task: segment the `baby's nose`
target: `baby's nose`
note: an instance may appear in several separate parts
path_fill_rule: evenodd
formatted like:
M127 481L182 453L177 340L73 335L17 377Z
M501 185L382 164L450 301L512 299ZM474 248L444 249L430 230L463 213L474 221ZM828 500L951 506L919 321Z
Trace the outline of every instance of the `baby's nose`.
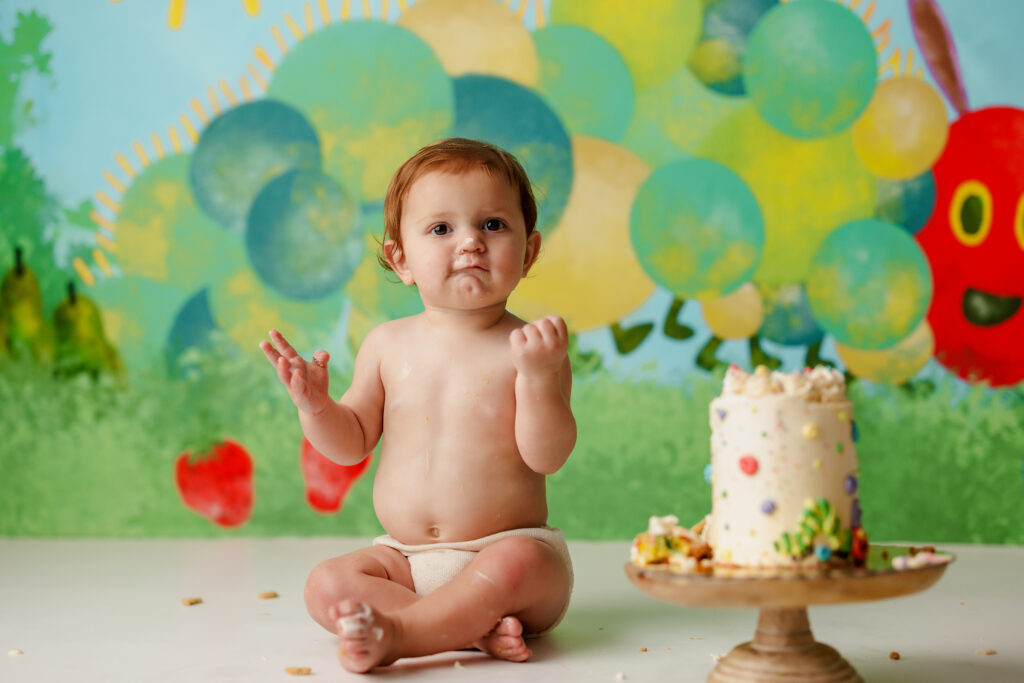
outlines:
M458 250L459 253L463 253L482 250L482 242L475 234L471 234L464 239L459 245Z

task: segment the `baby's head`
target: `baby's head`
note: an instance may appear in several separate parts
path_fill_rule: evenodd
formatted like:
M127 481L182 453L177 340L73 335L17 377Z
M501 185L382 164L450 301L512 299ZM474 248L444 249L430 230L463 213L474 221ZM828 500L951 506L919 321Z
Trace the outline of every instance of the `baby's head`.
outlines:
M383 242L393 240L399 250L402 245L400 226L404 203L410 189L417 180L426 174L435 171L443 171L457 174L482 168L494 177L506 182L518 193L527 236L535 230L537 216L537 207L529 179L524 169L514 156L501 148L484 142L463 138L449 138L424 147L402 164L393 177L387 189L384 206L385 225ZM391 270L391 266L381 254L377 259L385 269Z

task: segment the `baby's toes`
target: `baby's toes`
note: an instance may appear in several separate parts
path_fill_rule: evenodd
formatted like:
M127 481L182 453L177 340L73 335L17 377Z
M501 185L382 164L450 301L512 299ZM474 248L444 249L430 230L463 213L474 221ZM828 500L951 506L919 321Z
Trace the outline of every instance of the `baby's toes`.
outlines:
M492 656L514 662L520 662L528 660L532 655L532 651L528 648L522 636L522 623L515 617L507 616L501 620L495 628L476 643L476 647Z
M361 673L368 671L377 665L391 663L385 660L392 644L394 629L389 621L366 603L352 600L344 600L328 609L328 615L335 621L337 634L339 639L338 656L343 667L348 671Z

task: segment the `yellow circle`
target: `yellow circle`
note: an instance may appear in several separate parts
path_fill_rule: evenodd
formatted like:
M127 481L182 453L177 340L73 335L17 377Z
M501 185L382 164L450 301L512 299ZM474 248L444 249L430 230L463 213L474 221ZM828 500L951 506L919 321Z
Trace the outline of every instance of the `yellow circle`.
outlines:
M925 319L911 334L893 346L886 349L869 351L853 348L837 342L837 351L847 369L856 376L873 381L899 385L911 379L928 361L933 355L935 346L933 332Z
M457 76L470 73L498 76L532 88L537 83L539 71L537 51L531 34L508 6L497 2L480 2L476 0L432 0L417 3L398 19L397 24L413 32L432 48L448 75Z
M1014 233L1021 249L1024 250L1024 194L1022 194L1018 201L1014 219Z
M948 136L948 124L945 107L939 93L921 79L908 76L900 76L884 81L878 85L868 106L852 127L853 144L858 156L867 168L878 176L892 180L903 180L917 176L929 169L942 152Z
M648 0L636 3L626 3L621 0L589 0L552 3L551 13L552 23L578 25L589 29L604 38L618 50L629 69L638 92L664 81L680 69L685 68L702 30L703 0Z
M762 258L752 278L758 284L786 284L806 279L812 259L826 237L839 225L871 215L875 207L877 180L856 156L849 131L811 140L800 140L779 132L762 119L753 106L746 103L721 120L718 127L708 133L695 153L699 156L725 165L743 179L757 199L764 221L764 242ZM779 160L785 160L783 173Z
M987 187L979 181L971 179L961 182L956 189L950 202L949 221L954 234L959 241L967 246L977 246L983 242L991 229L992 217L992 197Z
M627 149L601 139L575 135L572 139L574 174L573 186L559 226L542 244L539 258L527 277L521 281L509 301L510 309L529 320L552 314L562 315L573 332L605 326L618 321L635 309L653 293L655 286L639 264L632 246L629 229L631 207L639 187L650 174L650 167Z
M748 282L729 294L719 298L702 302L702 313L709 328L719 339L738 339L751 337L759 330L763 322L764 309L761 297L756 287Z

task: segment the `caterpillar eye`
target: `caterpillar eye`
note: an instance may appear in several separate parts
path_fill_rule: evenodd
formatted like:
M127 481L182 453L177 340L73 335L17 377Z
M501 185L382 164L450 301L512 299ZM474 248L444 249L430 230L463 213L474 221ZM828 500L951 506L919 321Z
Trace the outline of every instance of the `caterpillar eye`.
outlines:
M992 198L987 186L976 180L966 180L957 187L950 204L949 219L952 231L958 240L966 246L977 246L985 240L991 228L992 216Z

